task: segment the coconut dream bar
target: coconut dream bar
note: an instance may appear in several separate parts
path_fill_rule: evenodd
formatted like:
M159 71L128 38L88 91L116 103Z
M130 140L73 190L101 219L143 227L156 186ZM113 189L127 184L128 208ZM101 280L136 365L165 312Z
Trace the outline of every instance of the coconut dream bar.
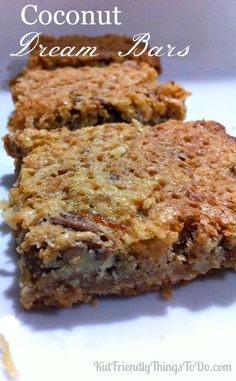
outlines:
M236 151L235 138L228 136L223 126L213 121L182 122L169 121L155 126L142 126L139 122L108 124L71 131L66 128L51 131L32 129L19 130L5 136L4 141L8 153L15 158L18 177L10 192L9 201L4 204L4 219L13 231L16 239L20 277L20 300L25 309L40 308L52 305L67 307L76 302L89 303L97 296L110 294L130 295L171 286L181 281L189 281L214 269L225 268L236 268L236 170Z
M145 63L139 63L132 61L127 61L121 64L112 64L105 67L61 68L50 71L40 69L29 71L12 86L12 95L15 102L15 111L9 121L9 128L14 130L28 128L49 129L58 128L64 126L73 129L111 122L131 122L133 118L145 124L156 124L172 118L181 120L186 116L185 99L190 94L179 85L172 82L158 84L155 70Z

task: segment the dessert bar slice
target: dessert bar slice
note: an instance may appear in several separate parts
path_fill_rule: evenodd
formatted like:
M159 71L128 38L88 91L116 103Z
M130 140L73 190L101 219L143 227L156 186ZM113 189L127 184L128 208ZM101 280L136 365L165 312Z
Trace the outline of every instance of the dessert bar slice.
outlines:
M16 238L20 272L20 297L22 305L28 309L52 305L69 306L78 301L85 303L90 302L96 295L117 294L130 295L171 285L183 280L188 281L211 270L223 267L236 268L236 149L235 138L228 136L222 126L215 122L208 121L186 122L170 121L154 127L143 127L137 123L127 124L109 124L73 131L64 128L58 131L28 129L5 136L5 148L16 160L19 173L15 186L10 190L10 197L5 206L4 216L6 221L13 230Z
M53 71L41 70L41 69L29 71L22 77L17 82L12 88L12 93L16 109L9 122L9 127L13 129L35 128L42 129L51 129L65 126L72 130L78 128L110 122L118 122L122 121L129 122L136 119L146 124L156 124L171 118L176 119L183 119L185 115L184 99L189 95L180 85L170 82L158 85L156 79L156 73L148 64L131 61L127 61L122 64L112 64L106 67L61 68Z
M134 42L129 36L108 34L94 37L89 36L73 35L62 36L58 38L45 35L40 35L36 48L30 53L27 68L32 69L39 68L51 70L60 67L70 66L74 67L87 66L104 66L114 62L120 63L128 59L140 62L145 62L152 66L159 74L161 71L161 66L159 57L153 56L149 56L146 51L139 56L136 56L132 53L124 57L121 57L117 54L121 51L123 54L129 52L136 42ZM64 54L69 53L70 48L74 47L73 54L80 52L80 54L76 56L60 56L49 56L44 54L47 53L54 47L59 47L61 52ZM91 50L86 51L85 47L97 47L95 54L100 54L92 57L90 54ZM144 43L139 43L136 54L144 50ZM40 45L47 48L42 57L40 54ZM35 46L35 41L31 44ZM87 52L87 54L82 54Z

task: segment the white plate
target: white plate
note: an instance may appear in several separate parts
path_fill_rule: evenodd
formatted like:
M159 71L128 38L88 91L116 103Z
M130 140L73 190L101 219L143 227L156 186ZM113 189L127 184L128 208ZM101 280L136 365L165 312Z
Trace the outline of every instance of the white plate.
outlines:
M7 227L2 223L0 227L1 246L0 267L0 332L4 334L9 342L13 358L23 381L35 381L50 380L54 381L99 380L142 380L146 379L151 380L236 380L235 350L236 334L236 274L229 271L222 272L217 275L198 280L185 287L175 287L172 300L165 301L155 292L135 297L125 298L101 298L96 306L79 306L66 310L53 310L41 312L26 312L21 309L18 300L17 272L15 262L14 245ZM182 60L176 61L169 59L163 63L165 70L161 80L174 79L180 82L194 94L188 101L188 119L215 119L227 126L228 132L233 134L236 126L236 73L228 71L198 66ZM1 135L5 134L7 118L13 107L5 79L11 75L15 67L6 69L7 63L2 63L1 72L2 80L0 96L1 113L0 117ZM1 144L0 156L1 198L7 198L7 190L13 180L13 167L12 160L6 156ZM149 377L144 371L123 371L125 364L135 364L142 362L147 365L156 360L156 371L159 363L159 372L155 371L152 365ZM232 371L226 372L221 371L210 372L202 371L202 362L208 366L230 364ZM0 381L6 381L7 377L0 366ZM175 374L176 364L183 364L183 371ZM173 371L165 371L171 364ZM195 362L200 362L198 371ZM102 372L102 364L107 370ZM120 371L116 370L120 364Z

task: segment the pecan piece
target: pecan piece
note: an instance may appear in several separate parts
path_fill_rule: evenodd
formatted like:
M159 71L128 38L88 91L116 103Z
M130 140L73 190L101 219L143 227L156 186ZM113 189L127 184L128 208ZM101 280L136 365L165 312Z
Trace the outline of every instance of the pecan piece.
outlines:
M78 213L74 214L75 213L69 213L59 216L50 218L50 222L56 225L60 225L64 227L72 229L76 231L90 231L96 234L99 230L96 223L93 222L87 219L82 215Z

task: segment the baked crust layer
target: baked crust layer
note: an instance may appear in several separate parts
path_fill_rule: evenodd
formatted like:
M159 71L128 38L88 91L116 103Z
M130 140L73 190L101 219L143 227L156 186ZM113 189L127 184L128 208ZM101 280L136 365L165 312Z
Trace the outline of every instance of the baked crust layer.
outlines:
M147 63L155 69L157 73L161 73L161 65L159 57L153 56L151 57L145 52L139 56L135 56L132 54L121 58L118 54L119 50L123 53L129 52L135 43L129 36L108 34L94 37L87 36L73 35L62 36L58 38L55 38L51 36L43 35L39 35L39 42L36 48L30 53L27 67L30 69L40 68L50 70L60 67L64 67L69 66L73 67L90 66L105 66L113 62L121 63L128 59ZM50 49L57 46L60 50L66 47L75 47L75 52L86 46L91 47L95 46L100 54L99 56L82 55L74 56L56 56L52 57L48 56L39 56L39 45L40 44ZM140 52L144 47L143 43L139 45Z
M236 151L235 138L227 135L223 126L213 121L180 122L170 121L163 124L151 127L133 123L108 124L74 131L65 128L52 131L29 129L6 135L5 140L6 151L16 159L19 175L15 185L10 191L9 201L5 205L4 218L14 231L19 255L21 302L26 309L50 305L68 306L78 301L85 303L91 301L94 296L104 294L133 294L177 283L182 280L188 281L213 269L224 267L236 268Z
M42 129L53 129L65 126L73 130L78 128L110 122L131 122L134 118L145 124L156 124L171 118L182 120L185 116L185 99L189 94L180 85L170 82L158 85L156 79L156 73L148 64L131 61L127 61L122 64L112 64L106 67L61 68L51 71L41 69L26 72L24 76L19 78L16 84L12 86L12 95L15 102L15 111L9 121L9 129L35 128Z

